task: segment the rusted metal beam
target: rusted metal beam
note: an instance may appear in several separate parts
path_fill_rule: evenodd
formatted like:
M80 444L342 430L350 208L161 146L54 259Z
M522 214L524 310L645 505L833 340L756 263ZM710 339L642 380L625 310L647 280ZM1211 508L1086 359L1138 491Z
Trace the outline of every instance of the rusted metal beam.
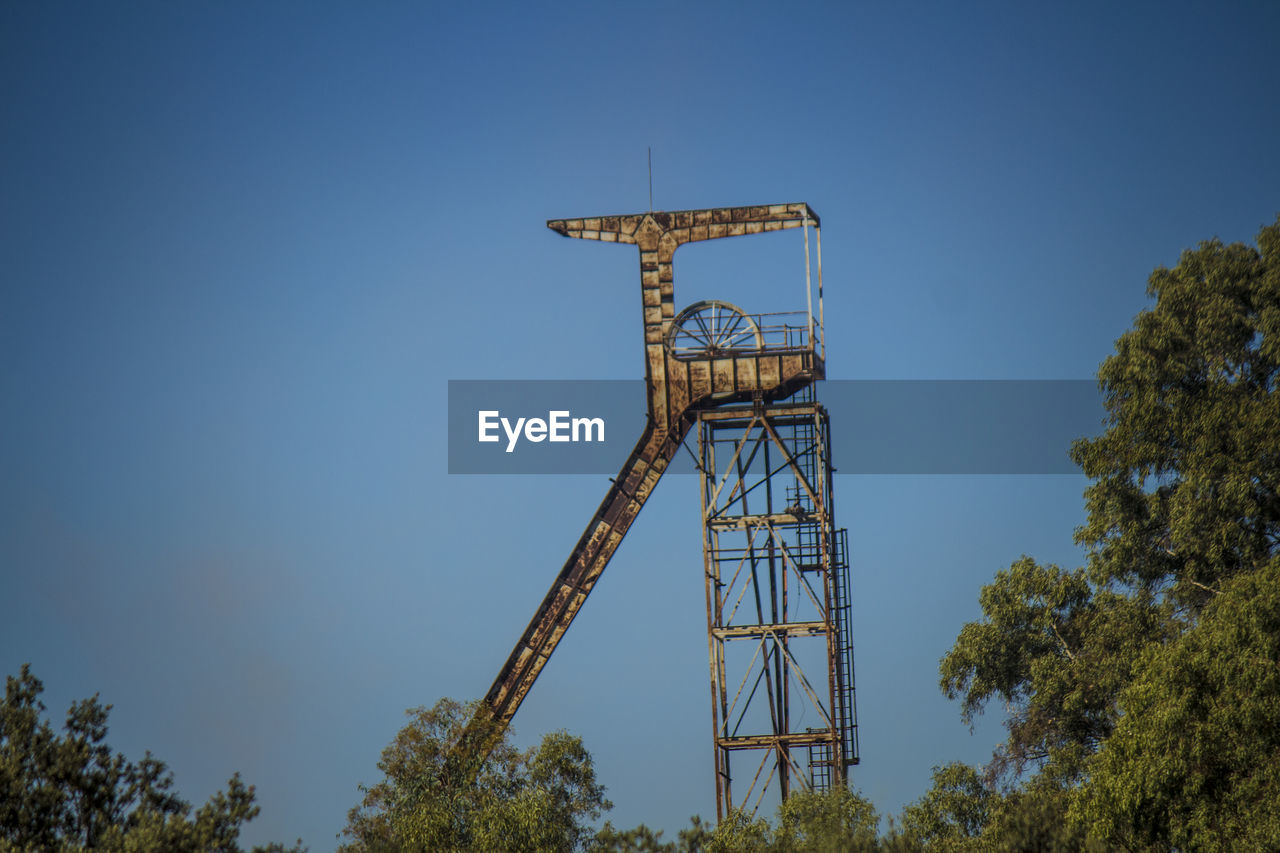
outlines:
M806 222L820 228L820 219L805 202L774 205L704 209L565 219L547 221L548 227L567 237L633 244L643 242L639 235L646 219L651 219L677 244L798 227Z
M711 635L718 639L758 639L766 637L805 637L825 635L830 629L830 624L820 621L797 622L717 627L711 629Z
M770 734L720 737L716 739L718 747L728 750L737 750L771 748L787 748L820 744L830 742L832 735L828 729L820 729L813 731L794 732L780 735Z

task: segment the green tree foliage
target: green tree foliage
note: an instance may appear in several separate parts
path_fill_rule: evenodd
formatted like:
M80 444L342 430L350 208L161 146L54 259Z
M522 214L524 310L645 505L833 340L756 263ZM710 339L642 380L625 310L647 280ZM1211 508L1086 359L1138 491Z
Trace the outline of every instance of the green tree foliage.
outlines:
M708 853L756 853L776 849L773 829L765 818L754 818L743 810L735 810L727 815L716 826L711 836L706 843Z
M822 853L875 848L879 818L870 801L838 785L827 792L802 791L793 793L779 806L777 836L779 849L807 853Z
M1006 792L993 802L990 818L974 846L967 849L989 853L1025 853L1032 850L1038 853L1100 853L1117 849L1096 838L1091 838L1083 828L1067 819L1069 803L1065 792L1055 784L1033 784L1022 789Z
M1147 292L1156 298L1155 308L1141 313L1098 372L1111 421L1102 437L1077 443L1072 455L1094 482L1086 491L1088 521L1077 537L1090 548L1089 570L1095 583L1138 587L1159 592L1180 609L1193 616L1227 577L1259 567L1280 544L1280 397L1275 392L1280 360L1280 221L1259 233L1257 248L1211 241L1183 254L1176 268L1155 270Z
M712 830L695 817L691 827L681 832L678 842L662 845L649 834L631 833L601 832L593 851L620 853L639 851L646 853L816 853L857 853L884 850L877 838L878 815L869 801L843 787L838 787L825 792L802 791L793 793L778 808L775 823L738 811L732 812ZM650 846L636 845L636 840L642 840Z
M705 850L713 834L713 829L704 824L698 816L691 818L691 825L678 833L677 840L673 842L662 842L662 830L656 832L643 824L630 830L617 830L608 821L588 844L586 849L592 853L700 853Z
M713 828L694 816L690 827L680 832L675 842L662 842L661 835L643 826L624 832L606 824L587 848L592 853L873 853L915 853L921 849L918 844L898 835L883 840L877 837L878 817L870 801L843 787L824 792L801 791L794 793L779 807L773 824L763 818L755 818L742 811L734 811Z
M990 820L994 804L998 797L984 782L976 769L962 762L934 768L932 776L933 787L918 801L905 808L902 817L902 834L918 841L927 849L941 853L960 853L979 850L977 841Z
M1280 845L1280 659L1280 557L1258 571L1239 575L1223 583L1221 594L1208 603L1198 624L1169 646L1149 648L1134 679L1120 699L1124 712L1113 734L1092 761L1090 784L1077 792L1076 814L1100 836L1114 839L1130 849L1225 851L1275 849Z
M1084 830L1066 820L1069 803L1062 787L1039 778L1021 790L998 791L976 768L958 762L933 769L933 787L922 798L905 809L898 838L901 851L917 850L929 853L1022 853L1027 850L1048 853L1078 853L1107 850L1107 846L1088 839ZM892 834L881 849L889 849Z
M344 833L351 841L341 849L349 851L494 851L502 850L569 851L584 849L593 836L588 824L611 807L595 777L593 762L580 739L561 732L547 734L538 747L521 752L503 738L482 766L474 784L459 787L446 770L447 756L476 707L444 698L433 707L410 710L411 720L384 751L378 766L384 775L383 781L365 791L362 803L351 811Z
M985 619L964 626L954 646L940 664L942 690L952 699L962 699L962 715L969 722L995 697L1007 712L1008 739L999 748L989 769L994 776L1021 773L1032 765L1067 784L1079 778L1085 760L1110 733L1114 725L1117 693L1126 683L1142 648L1172 632L1167 610L1146 593L1126 593L1091 585L1083 569L1068 571L1024 557L1002 571L979 594Z
M196 811L172 791L173 781L164 764L148 754L136 765L105 744L109 706L100 705L97 696L74 703L68 712L62 736L42 716L46 707L38 700L44 686L24 664L18 677L7 676L4 702L0 710L0 851L152 851L237 853L240 827L258 814L253 787L244 785L238 775L232 777L225 792L219 792ZM256 851L284 851L282 845L274 844Z
M1141 313L1098 372L1109 416L1103 435L1075 443L1072 456L1092 481L1085 494L1089 520L1076 534L1088 553L1087 566L1070 572L1023 557L981 592L982 620L966 625L940 666L942 688L969 720L996 698L1007 713L1008 737L993 758L984 783L1003 788L982 833L990 843L1048 821L1066 822L1082 846L1086 828L1102 841L1135 849L1280 849L1280 823L1264 805L1280 800L1276 746L1280 628L1266 592L1276 591L1275 562L1280 536L1280 219L1259 233L1257 248L1210 241L1184 253L1175 269L1156 269L1148 286L1155 305Z

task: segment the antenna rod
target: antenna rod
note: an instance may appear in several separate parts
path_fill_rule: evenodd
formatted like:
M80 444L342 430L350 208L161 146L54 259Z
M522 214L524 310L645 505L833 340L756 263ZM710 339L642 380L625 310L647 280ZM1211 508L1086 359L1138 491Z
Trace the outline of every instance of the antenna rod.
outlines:
M652 159L651 146L647 147L648 155L648 165L649 187L649 212L653 213L653 192L652 169Z

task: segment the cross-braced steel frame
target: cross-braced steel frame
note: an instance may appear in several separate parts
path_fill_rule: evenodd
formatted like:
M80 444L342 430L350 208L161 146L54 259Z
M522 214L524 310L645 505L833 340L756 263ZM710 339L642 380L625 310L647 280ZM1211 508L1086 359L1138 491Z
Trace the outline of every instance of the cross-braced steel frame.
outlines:
M784 800L794 788L820 790L847 783L848 768L858 762L846 531L834 525L828 416L809 386L788 400L705 410L697 415L704 527L704 554L718 819L738 808L753 816L771 791Z

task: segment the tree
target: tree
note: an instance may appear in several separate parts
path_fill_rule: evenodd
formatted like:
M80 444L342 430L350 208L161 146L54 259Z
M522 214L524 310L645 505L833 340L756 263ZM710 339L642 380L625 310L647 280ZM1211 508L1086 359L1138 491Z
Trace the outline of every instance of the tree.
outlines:
M661 835L642 825L630 831L619 831L607 823L587 848L592 853L765 853L853 853L879 851L886 853L915 853L921 848L907 839L895 836L882 841L877 838L878 817L872 803L842 786L826 791L797 791L778 807L775 824L736 809L712 829L695 816L674 842L662 842Z
M902 817L902 833L920 842L923 848L941 853L959 853L982 850L977 841L990 820L993 807L998 795L986 785L976 769L959 762L933 768L932 777L933 787L921 799L905 808Z
M942 853L1086 853L1112 849L1088 836L1082 828L1066 820L1069 801L1060 787L1052 781L1038 778L1019 790L998 790L975 768L959 762L933 769L933 787L921 799L906 807L902 816L901 837L916 846L903 849Z
M1002 780L1007 790L984 831L989 841L1057 816L1107 842L1156 849L1280 848L1280 827L1263 805L1280 799L1277 741L1280 651L1276 565L1280 537L1280 218L1258 234L1258 248L1210 241L1184 253L1175 269L1157 268L1148 285L1156 304L1139 315L1098 372L1109 417L1103 435L1075 443L1071 454L1092 481L1085 493L1088 522L1076 532L1088 555L1087 566L1070 572L1023 557L981 592L983 620L966 625L940 666L942 688L969 720L996 697L1007 710L1008 737L987 768L987 784Z
M588 823L611 807L596 779L592 760L579 738L560 732L548 733L537 748L519 752L504 736L482 766L474 784L462 788L446 772L446 758L474 712L475 704L466 705L444 698L433 707L409 710L410 721L383 752L378 766L385 779L365 791L361 804L351 810L344 834L352 840L341 849L348 851L420 850L431 851L517 850L568 851L584 849L592 835Z
M1103 436L1077 443L1072 456L1094 482L1085 493L1089 518L1077 538L1089 547L1090 578L1095 584L1145 589L1159 594L1192 619L1228 577L1260 567L1280 544L1280 399L1275 390L1280 365L1280 218L1258 234L1258 248L1210 241L1184 253L1175 269L1158 268L1150 278L1148 294L1156 298L1155 308L1142 312L1098 372L1111 422Z
M1031 766L1066 785L1079 780L1086 759L1111 732L1115 722L1117 695L1127 683L1138 656L1149 643L1164 639L1173 632L1168 610L1146 592L1127 593L1092 585L1083 569L1068 571L1024 557L996 575L994 582L981 590L980 599L984 620L964 625L954 646L940 662L941 687L949 698L962 700L962 715L968 723L994 698L1000 699L1008 713L1006 724L1009 735L987 768L991 780L1019 776Z
M626 846L640 840L647 844L652 840L645 835L601 833L599 851L638 851L672 853L851 853L881 850L877 835L878 817L872 803L842 786L825 791L800 791L793 793L778 807L775 825L740 810L733 811L711 831L695 816L690 828L681 832L678 843L664 846Z
M713 837L713 830L702 822L699 816L694 816L689 827L680 831L675 842L662 842L662 830L655 831L642 824L630 830L617 830L608 821L587 846L589 853L701 853Z
M42 715L46 707L38 700L44 686L24 663L18 676L7 676L4 702L0 710L0 851L77 851L89 849L112 851L219 851L239 853L238 838L242 825L258 814L253 787L244 785L237 773L229 782L225 792L219 792L192 814L192 807L172 792L173 781L164 764L148 754L136 765L105 744L109 706L100 705L97 696L74 703L67 713L63 736L58 735ZM273 844L255 851L284 851L281 845Z
M869 801L840 785L825 791L801 791L793 793L778 806L777 849L799 853L837 853L841 851L876 850L879 817Z
M1280 557L1260 570L1230 578L1207 604L1199 622L1167 647L1151 647L1120 700L1124 712L1114 732L1092 761L1089 784L1078 791L1073 805L1078 819L1100 836L1115 840L1130 849L1190 849L1214 851L1277 849L1280 845L1280 673Z

